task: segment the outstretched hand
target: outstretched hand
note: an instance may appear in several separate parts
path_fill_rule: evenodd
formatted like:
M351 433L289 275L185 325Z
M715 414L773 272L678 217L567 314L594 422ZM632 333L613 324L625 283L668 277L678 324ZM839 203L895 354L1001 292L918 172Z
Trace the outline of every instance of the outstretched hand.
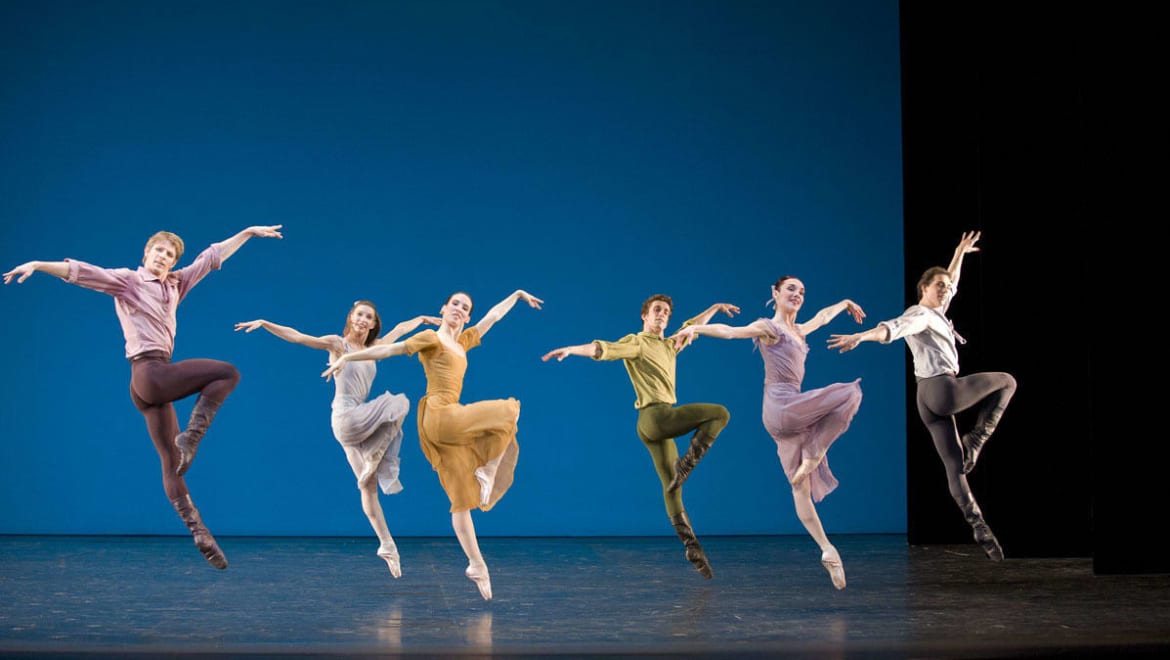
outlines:
M329 363L328 367L321 375L328 383L334 375L342 371L346 362L344 354L335 360Z
M517 290L518 299L525 301L531 307L539 310L544 301L522 290Z
M36 272L36 261L22 264L3 274L5 285L9 284L15 277L18 284L22 283L30 276Z
M261 319L250 321L237 323L234 327L235 331L244 330L247 334L257 329L262 328L265 321Z
M669 338L674 339L675 348L676 352L680 352L684 348L690 345L698 335L695 331L695 326L687 326L682 328Z
M274 225L270 226L254 226L247 228L248 234L255 237L259 237L284 238L279 230L284 226L282 225Z
M826 342L829 349L839 349L839 353L845 353L855 348L860 342L860 333L854 334L842 335L838 334L830 335L830 339Z
M423 324L438 326L442 325L442 319L439 317L425 315L421 315L419 318Z
M859 324L861 324L866 315L860 306L850 300L847 300L845 311Z
M562 347L551 351L542 356L541 360L546 362L555 357L558 362L563 360L566 357L572 354L569 347Z
M733 317L740 312L740 308L734 304L722 303L718 303L713 306L716 313L722 312L729 317Z
M981 249L977 247L974 244L980 239L981 233L980 231L972 231L970 232L964 232L957 249L960 253L965 254L972 252L977 252Z

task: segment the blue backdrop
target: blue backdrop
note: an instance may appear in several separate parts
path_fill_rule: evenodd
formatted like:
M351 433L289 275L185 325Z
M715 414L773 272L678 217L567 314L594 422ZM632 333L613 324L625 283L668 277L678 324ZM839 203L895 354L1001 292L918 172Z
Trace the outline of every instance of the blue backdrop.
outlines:
M205 519L218 535L368 535L352 474L329 430L333 385L319 378L327 355L261 333L234 333L233 323L261 317L315 334L339 333L352 300L375 300L386 324L437 310L454 289L474 297L473 321L517 287L546 299L542 312L518 305L471 354L464 401L514 396L523 402L517 482L495 511L474 516L480 535L669 535L657 477L634 429L633 393L621 362L539 361L551 348L638 331L640 302L656 291L673 295L677 314L668 331L715 301L741 305L740 323L768 314L769 285L781 274L799 275L809 288L802 320L846 296L860 303L872 322L899 314L904 302L897 2L595 1L419 2L75 2L10 0L0 4L0 265L74 257L105 266L138 266L146 237L163 228L186 239L185 265L204 247L252 224L284 224L284 240L254 239L198 286L181 306L175 359L211 357L234 362L244 377L213 425L187 480ZM4 376L0 384L0 533L184 533L161 489L157 456L128 394L129 371L111 298L39 274L0 290ZM679 358L679 402L720 402L733 413L729 426L685 487L685 502L700 535L802 533L774 447L760 420L763 365L749 342L702 339ZM842 356L823 347L828 334L857 328L844 314L812 337L805 388L861 377L865 397L853 425L828 455L842 486L818 507L829 533L905 532L904 349L863 348ZM374 392L403 392L413 402L402 450L404 492L381 500L394 535L450 535L448 502L418 446L414 406L426 386L416 358L381 361ZM184 423L193 399L177 404Z

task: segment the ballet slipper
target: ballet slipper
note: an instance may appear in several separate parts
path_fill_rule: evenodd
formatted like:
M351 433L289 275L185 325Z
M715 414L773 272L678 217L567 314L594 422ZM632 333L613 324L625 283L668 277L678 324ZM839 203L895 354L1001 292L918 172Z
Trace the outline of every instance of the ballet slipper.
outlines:
M401 577L401 573L400 558L395 544L391 541L390 543L381 545L377 551L377 555L385 560L392 575L396 579Z
M480 485L481 501L481 506L485 506L489 503L494 485L494 481L495 471L491 469L490 474L486 466L481 466L474 471L474 475Z
M801 464L793 475L791 482L794 485L799 484L809 477L819 466L823 457L807 458L802 460Z
M835 547L831 546L822 553L821 562L830 575L833 584L836 589L841 590L846 587L846 580L842 562L838 552Z
M471 562L465 571L465 575L475 583L482 597L486 600L492 600L492 592L489 573L485 562Z

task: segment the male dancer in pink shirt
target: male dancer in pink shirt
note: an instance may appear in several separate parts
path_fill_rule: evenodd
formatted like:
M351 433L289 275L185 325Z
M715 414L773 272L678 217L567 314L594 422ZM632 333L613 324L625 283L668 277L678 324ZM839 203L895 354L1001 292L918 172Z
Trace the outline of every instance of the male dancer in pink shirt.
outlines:
M171 271L185 250L182 238L169 232L158 232L147 241L141 266L134 270L123 268L106 269L73 259L57 262L29 261L4 274L4 283L22 283L37 270L81 286L109 294L115 298L115 310L124 333L126 357L131 363L130 393L132 401L145 418L149 434L161 459L164 491L193 536L195 545L215 568L226 569L227 559L210 532L203 524L183 478L215 413L239 381L237 368L226 362L208 359L193 359L170 363L177 326L176 310L189 291L210 271L218 268L252 236L281 238L280 226L252 226L221 242L210 245L187 267ZM180 433L173 402L199 393L186 430Z

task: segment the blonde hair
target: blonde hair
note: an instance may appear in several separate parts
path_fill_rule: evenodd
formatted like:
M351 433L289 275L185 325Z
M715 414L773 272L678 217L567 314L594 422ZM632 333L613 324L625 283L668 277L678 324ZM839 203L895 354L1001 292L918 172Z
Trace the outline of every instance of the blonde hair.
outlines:
M176 251L175 259L176 264L184 253L184 241L177 235L167 231L159 231L150 237L146 245L148 251L152 245L158 242L165 241L170 242Z

